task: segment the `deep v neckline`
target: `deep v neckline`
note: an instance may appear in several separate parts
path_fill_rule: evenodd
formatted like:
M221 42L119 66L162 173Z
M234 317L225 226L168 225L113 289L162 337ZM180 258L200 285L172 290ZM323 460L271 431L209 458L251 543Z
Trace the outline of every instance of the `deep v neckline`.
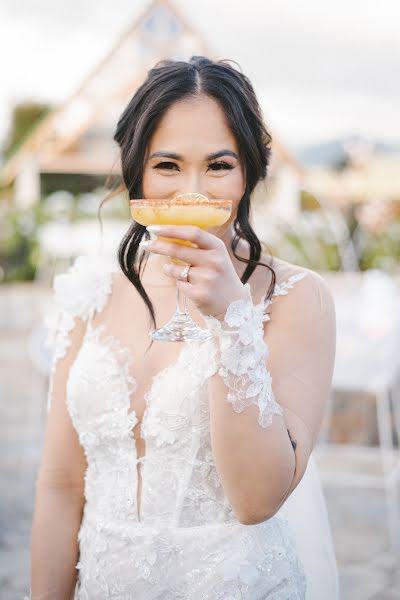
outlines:
M148 439L146 433L146 420L153 406L157 411L157 403L153 404L152 400L157 391L158 382L164 377L171 377L170 373L179 368L187 353L197 346L200 352L204 350L204 346L209 345L210 340L201 343L195 342L183 342L183 346L174 361L160 370L152 376L150 384L143 394L144 407L140 422L137 411L132 405L137 389L137 380L134 373L135 357L131 349L122 343L120 339L111 334L104 335L106 328L105 324L100 323L94 326L89 319L82 344L81 349L89 343L93 344L106 351L110 358L117 366L119 375L126 385L124 417L128 430L128 435L133 441L133 447L136 469L136 514L138 522L142 522L143 498L143 476L142 463L146 463L148 455ZM176 423L177 419L182 421L182 416L179 412L169 411L162 407L163 419L168 419L168 427L171 427L171 423ZM144 443L143 454L139 457L139 438ZM135 436L134 429L138 426L138 440Z
M132 402L138 385L138 381L135 375L134 368L136 361L135 356L131 349L126 345L115 335L108 333L104 334L106 327L104 323L94 325L89 320L84 338L82 342L82 348L88 342L95 343L101 347L105 348L111 355L113 359L121 370L121 375L125 380L127 384L127 391L126 414L128 419L137 418L132 431L139 421L137 410L133 407ZM188 349L189 342L184 342L182 349L178 354L176 360L170 364L162 368L151 377L151 382L144 392L143 397L145 403L141 423L145 420L146 415L150 406L150 401L156 385L161 378L166 376L169 372L178 367Z

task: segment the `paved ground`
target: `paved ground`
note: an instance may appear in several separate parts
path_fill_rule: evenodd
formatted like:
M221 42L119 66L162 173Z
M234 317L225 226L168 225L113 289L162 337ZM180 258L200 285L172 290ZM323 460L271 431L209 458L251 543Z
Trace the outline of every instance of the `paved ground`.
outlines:
M396 553L389 550L389 541L385 531L384 506L383 492L359 490L336 487L325 490L329 514L332 526L335 547L339 568L342 600L398 600L400 596L400 550Z
M29 542L31 517L34 495L34 482L40 454L45 416L44 405L45 388L42 380L31 368L26 349L25 336L3 329L0 333L0 473L1 482L0 503L0 600L22 600L29 587ZM388 550L388 541L385 526L384 498L382 492L350 489L336 486L324 486L333 533L339 568L343 600L395 600L400 598L400 551L396 554Z

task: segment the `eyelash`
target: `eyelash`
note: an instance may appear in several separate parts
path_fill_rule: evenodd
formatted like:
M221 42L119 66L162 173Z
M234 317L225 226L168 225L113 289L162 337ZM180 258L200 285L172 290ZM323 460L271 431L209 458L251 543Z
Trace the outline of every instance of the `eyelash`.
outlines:
M211 169L215 171L226 170L232 170L234 167L228 163L221 161L213 163L210 163L209 167L212 166L216 166L221 167L223 168L219 168ZM173 170L172 168L164 166L167 165L171 165L175 167L179 168L177 164L172 162L163 162L158 164L153 168L157 168L169 170Z

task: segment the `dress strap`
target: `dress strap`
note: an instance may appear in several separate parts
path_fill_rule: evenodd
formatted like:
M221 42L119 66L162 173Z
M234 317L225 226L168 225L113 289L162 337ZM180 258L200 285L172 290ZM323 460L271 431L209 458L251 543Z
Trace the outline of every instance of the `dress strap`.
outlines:
M101 312L105 306L112 291L112 274L116 269L115 263L104 260L99 256L77 256L71 267L64 273L59 274L54 278L53 287L53 309L46 322L47 335L46 344L53 353L55 361L64 356L69 344L69 335L75 325L76 318L81 319L87 323L88 328L91 328L92 320L95 314Z
M294 284L300 281L308 275L308 271L303 271L293 274L286 280L280 283L276 283L273 292L271 296L268 300L264 300L264 321L270 320L270 317L267 312L271 304L273 304L276 296L280 296L287 295L289 290L293 288Z

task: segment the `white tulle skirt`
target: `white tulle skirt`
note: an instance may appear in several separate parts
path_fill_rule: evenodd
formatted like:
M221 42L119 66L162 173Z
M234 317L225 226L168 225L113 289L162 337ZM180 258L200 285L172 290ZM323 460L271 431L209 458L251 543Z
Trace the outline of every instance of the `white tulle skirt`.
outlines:
M326 502L323 492L318 468L313 454L311 454L305 474L297 487L280 509L287 518L292 536L296 544L299 557L303 565L306 575L307 585L306 600L339 600L339 582L336 558L333 543L330 523L328 518Z

